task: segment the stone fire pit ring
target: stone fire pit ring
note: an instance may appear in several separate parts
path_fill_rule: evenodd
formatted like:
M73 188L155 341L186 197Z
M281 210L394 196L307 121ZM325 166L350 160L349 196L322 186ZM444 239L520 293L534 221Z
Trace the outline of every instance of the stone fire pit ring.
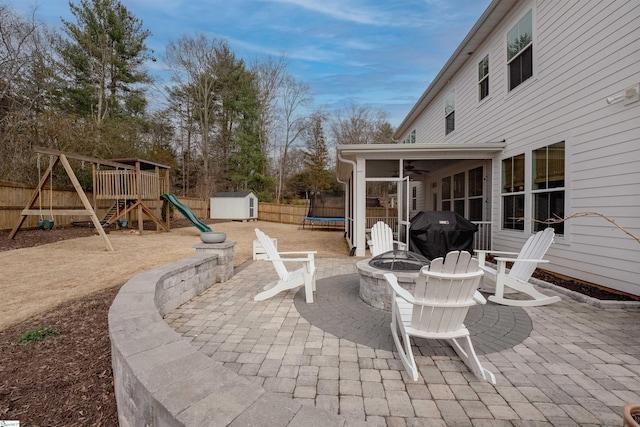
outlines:
M391 271L373 267L369 264L372 259L363 259L356 264L360 279L359 292L360 297L364 302L373 307L391 312L391 294L384 276L385 273L392 272L397 276L399 285L413 294L415 287L416 280L420 271Z

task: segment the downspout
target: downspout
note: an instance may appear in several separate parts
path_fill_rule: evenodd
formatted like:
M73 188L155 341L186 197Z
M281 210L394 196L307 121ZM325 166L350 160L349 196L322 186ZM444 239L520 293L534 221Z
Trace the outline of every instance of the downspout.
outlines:
M340 152L337 152L337 157L340 162L348 163L352 165L353 170L354 174L354 180L355 178L356 166L356 162L346 159L341 156ZM348 208L346 203L345 205L345 213L344 211L345 219L345 234L346 236L349 225L348 222ZM337 172L336 177L338 182L343 184L348 191L347 182L342 181L339 179L339 175ZM353 246L350 251L350 255L354 255L357 248ZM348 190L350 200L353 201L353 194ZM353 224L351 224L351 229L353 234ZM353 235L350 236L353 243Z

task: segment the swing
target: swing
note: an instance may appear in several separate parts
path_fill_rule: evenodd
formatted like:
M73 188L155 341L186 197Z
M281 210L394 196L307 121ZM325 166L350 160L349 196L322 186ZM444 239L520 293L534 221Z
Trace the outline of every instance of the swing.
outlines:
M54 217L52 212L53 196L53 171L51 171L51 175L49 178L50 183L49 204L50 214L51 220L44 219L42 212L42 198L41 194L42 190L42 186L38 188L38 194L39 204L40 218L38 222L39 228L43 230L52 230L54 226ZM37 158L37 166L38 170L39 182L41 179L41 174L40 153L38 153ZM50 165L52 161L52 159L50 155Z

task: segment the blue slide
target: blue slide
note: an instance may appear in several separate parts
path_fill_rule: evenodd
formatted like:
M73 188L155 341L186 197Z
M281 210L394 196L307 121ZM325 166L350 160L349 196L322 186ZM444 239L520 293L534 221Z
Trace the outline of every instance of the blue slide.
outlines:
M162 194L160 197L165 200L172 205L188 220L197 228L202 232L212 232L211 228L200 220L194 213L190 208L183 204L172 194Z

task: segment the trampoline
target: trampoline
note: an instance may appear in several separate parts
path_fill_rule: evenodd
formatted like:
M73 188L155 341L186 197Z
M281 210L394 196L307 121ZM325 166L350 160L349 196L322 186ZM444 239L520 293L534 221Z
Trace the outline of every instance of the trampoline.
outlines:
M312 195L310 199L309 209L306 216L303 219L303 230L308 226L312 229L316 226L326 228L343 228L345 220L344 216L345 204L344 195L329 195L318 192Z

